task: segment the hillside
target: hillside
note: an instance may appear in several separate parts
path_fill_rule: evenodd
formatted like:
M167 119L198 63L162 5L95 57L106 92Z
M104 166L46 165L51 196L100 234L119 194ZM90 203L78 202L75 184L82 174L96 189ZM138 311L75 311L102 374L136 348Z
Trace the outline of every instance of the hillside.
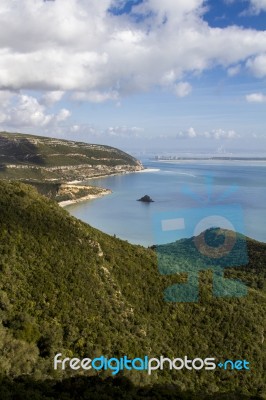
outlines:
M118 173L138 171L143 168L139 161L125 152L109 146L77 142L17 133L0 132L0 179L13 179L26 181L51 182L67 182L75 180L85 180L88 178Z
M247 296L240 298L218 298L212 296L212 273L206 270L200 274L200 302L191 304L164 302L163 291L171 285L184 281L185 273L168 276L159 275L156 251L133 245L107 235L72 217L53 201L39 195L35 189L22 183L0 181L0 319L0 373L1 377L0 398L77 399L139 398L192 399L237 399L266 398L264 375L265 361L265 265L266 245L247 238L249 262L246 266L229 271L228 276L241 278L249 287ZM213 371L159 370L149 375L144 371L121 371L116 380L109 378L111 372L103 371L94 376L90 371L82 375L67 369L63 372L53 370L53 357L60 352L66 357L98 357L102 355L113 357L158 357L162 355L171 358L187 356L191 358L215 357L219 360L230 359L234 360L245 359L250 362L251 371L217 370ZM190 244L190 239L174 243L180 257L186 257Z

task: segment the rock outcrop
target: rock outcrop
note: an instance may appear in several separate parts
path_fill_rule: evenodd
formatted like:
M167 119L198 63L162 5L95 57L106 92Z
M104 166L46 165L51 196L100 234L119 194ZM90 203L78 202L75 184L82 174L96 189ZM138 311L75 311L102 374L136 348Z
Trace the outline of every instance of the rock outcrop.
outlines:
M146 195L137 200L138 201L149 203L154 202L154 199L153 201L149 195Z

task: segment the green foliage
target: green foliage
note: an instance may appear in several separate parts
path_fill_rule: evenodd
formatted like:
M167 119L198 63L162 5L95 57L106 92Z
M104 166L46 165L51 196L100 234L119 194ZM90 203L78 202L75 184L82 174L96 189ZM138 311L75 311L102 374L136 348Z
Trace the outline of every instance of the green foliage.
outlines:
M16 133L0 132L0 146L1 154L0 179L34 180L39 182L46 181L71 181L77 179L83 180L91 176L98 176L115 173L119 172L120 167L122 171L129 170L133 170L140 164L135 158L124 152L115 148L108 146L70 141Z
M195 394L190 391L182 391L175 385L151 385L142 387L136 386L128 379L124 377L102 379L101 377L77 377L64 380L60 382L51 380L43 381L34 381L29 378L21 378L12 380L8 379L3 379L0 383L0 398L7 400L23 400L27 399L34 400L108 400L114 399L115 400L137 400L141 399L152 400L239 400L258 400L262 398L258 396L240 395L233 391L231 393L207 395L200 392Z
M184 282L186 275L163 276L159 274L155 250L132 245L126 242L107 235L72 217L53 201L39 195L35 189L22 183L0 181L0 322L0 361L3 380L1 398L59 398L55 393L60 393L61 399L94 398L90 386L100 393L98 398L108 398L108 391L118 398L126 398L123 393L132 391L132 399L146 392L146 398L175 398L170 389L175 385L175 394L202 393L199 398L221 398L217 394L227 393L225 399L244 398L265 394L263 368L265 357L263 342L265 319L264 265L266 245L248 239L249 264L239 269L232 269L227 273L245 281L249 286L249 295L243 298L220 299L212 297L211 272L207 271L201 274L201 301L193 304L163 302L163 289L175 283ZM125 355L132 357L155 356L202 358L213 356L218 358L247 359L251 364L252 372L234 373L230 371L161 371L148 377L146 372L133 373L126 371L123 377L134 383L134 387L126 380L116 387L114 380L94 381L95 385L86 381L64 381L60 383L60 379L70 379L74 372L67 370L63 372L53 371L53 356L59 352L66 356L91 357L102 355L119 357ZM69 397L77 382L84 390L78 398L76 393ZM23 374L28 374L31 386L18 378ZM21 396L32 389L32 397ZM8 397L13 390L21 395ZM14 378L12 391L10 380ZM181 260L186 254L179 254ZM103 389L106 396L101 397Z

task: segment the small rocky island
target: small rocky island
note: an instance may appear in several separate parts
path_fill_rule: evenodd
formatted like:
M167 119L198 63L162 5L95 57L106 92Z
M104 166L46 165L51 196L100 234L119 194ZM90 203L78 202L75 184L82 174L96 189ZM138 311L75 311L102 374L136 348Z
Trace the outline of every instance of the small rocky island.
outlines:
M141 198L136 201L139 201L149 203L154 202L151 198L150 196L146 195Z

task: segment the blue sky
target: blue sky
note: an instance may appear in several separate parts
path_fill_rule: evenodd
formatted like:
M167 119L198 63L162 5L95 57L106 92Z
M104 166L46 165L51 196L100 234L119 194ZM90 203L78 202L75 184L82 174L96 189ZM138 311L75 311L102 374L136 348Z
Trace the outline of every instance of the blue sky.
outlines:
M0 129L30 133L111 145L133 152L186 154L190 153L266 155L266 0L210 0L163 0L128 1L120 0L58 0L46 2L39 0L12 1L2 0L0 6Z
M204 19L213 27L219 27L223 28L230 25L238 25L242 26L246 28L252 28L258 30L266 30L266 13L262 10L258 13L250 7L250 2L242 0L229 1L219 0L212 0L207 3L209 11L204 15Z

